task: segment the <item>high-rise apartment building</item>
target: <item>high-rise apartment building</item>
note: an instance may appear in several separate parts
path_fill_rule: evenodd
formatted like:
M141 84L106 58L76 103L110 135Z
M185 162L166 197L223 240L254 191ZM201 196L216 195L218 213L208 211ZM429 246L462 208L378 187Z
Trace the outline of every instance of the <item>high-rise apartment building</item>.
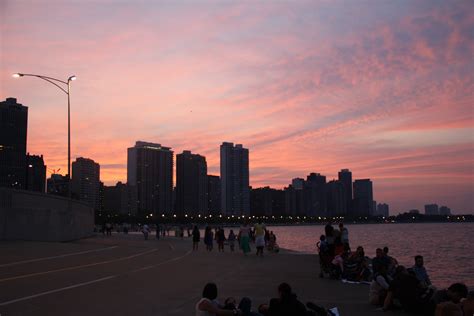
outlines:
M45 193L46 179L46 167L44 163L43 156L31 155L27 154L26 159L26 190L35 191Z
M91 159L79 157L72 164L72 171L71 188L72 196L87 203L96 210L99 210L100 206L100 165Z
M378 205L377 203L377 208L376 215L379 216L385 217L389 217L389 205L385 203L379 203Z
M337 180L332 180L327 183L327 215L332 216L337 216L346 215L346 207L345 190L344 185L341 181Z
M171 214L173 210L173 204L172 200L173 190L173 152L170 147L165 147L160 144L137 141L134 147L128 148L127 171L127 183L134 192L133 195L136 196L136 208L138 213L145 214L153 213L154 214Z
M249 151L240 144L235 145L232 143L224 142L220 147L220 161L221 183L221 210L224 215L250 215L250 200L249 177Z
M439 211L438 206L437 204L429 204L424 206L425 210L425 215L439 215Z
M67 176L66 175L56 174L51 174L51 177L47 179L47 193L50 194L66 197L68 196L68 192L69 180Z
M369 216L373 215L374 210L373 209L373 187L371 179L358 179L360 180L355 180L353 185L354 199L353 205L354 209L354 216Z
M342 184L343 185L345 205L346 214L351 214L352 202L353 198L352 183L352 172L348 169L342 169L338 174L338 179Z
M451 209L449 207L445 206L441 206L439 209L439 215L451 215Z
M208 209L208 189L207 166L206 157L196 154L192 154L191 151L183 151L183 153L176 155L176 197L175 206L177 214L190 214L194 215L207 213Z
M326 180L326 177L318 173L310 173L304 183L304 188L305 210L306 210L305 215L310 216L325 216L327 212Z
M208 183L208 214L215 215L221 213L221 182L219 176L211 175L207 175Z
M16 98L8 98L4 101L0 102L0 186L19 189L26 189L26 173L25 169L26 165L27 131L28 108L18 103Z

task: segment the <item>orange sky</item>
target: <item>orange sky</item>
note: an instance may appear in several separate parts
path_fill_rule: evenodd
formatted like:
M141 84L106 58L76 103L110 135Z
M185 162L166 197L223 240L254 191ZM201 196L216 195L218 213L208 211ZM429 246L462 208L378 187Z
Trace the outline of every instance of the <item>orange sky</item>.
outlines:
M15 97L29 109L28 152L43 155L48 168L66 170L67 148L66 96L53 86L34 78L12 79L13 72L36 73L65 79L74 73L78 78L72 86L72 155L88 157L100 163L102 180L107 184L126 180L126 149L140 139L172 147L176 154L187 149L206 156L210 173L219 174L219 144L224 141L244 144L250 151L250 182L253 187L268 185L282 189L295 177L304 177L311 172L320 172L332 180L341 168L351 168L354 178L371 178L374 182L374 196L377 201L390 204L392 214L423 206L426 202L448 205L456 212L472 213L474 202L474 32L474 7L470 1L433 1L263 2L241 2L197 1L188 2L128 1L119 4L108 1L66 2L48 1L6 1L0 3L1 50L0 67L0 98Z

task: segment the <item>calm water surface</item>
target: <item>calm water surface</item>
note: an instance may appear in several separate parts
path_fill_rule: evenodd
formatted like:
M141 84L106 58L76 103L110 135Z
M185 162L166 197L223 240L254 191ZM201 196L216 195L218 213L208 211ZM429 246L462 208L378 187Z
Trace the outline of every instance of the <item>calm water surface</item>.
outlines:
M474 287L474 223L422 223L418 224L388 224L344 225L348 228L351 248L355 249L359 245L363 246L366 254L370 257L375 257L375 248L389 246L389 254L397 259L399 263L408 267L413 266L415 254L420 254L424 256L425 266L434 285L438 287L446 287L455 282L464 282L470 287ZM280 247L301 252L316 253L316 243L324 232L324 226L276 226L268 227L277 235L277 242Z

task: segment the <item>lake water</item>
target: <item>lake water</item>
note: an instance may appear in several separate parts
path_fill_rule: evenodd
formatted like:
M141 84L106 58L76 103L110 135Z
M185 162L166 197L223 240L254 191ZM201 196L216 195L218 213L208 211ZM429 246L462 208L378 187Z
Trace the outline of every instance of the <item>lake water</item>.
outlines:
M370 257L375 257L375 248L389 247L389 254L397 259L400 264L410 268L414 263L414 256L418 254L423 255L426 268L434 285L441 289L455 282L463 282L470 287L474 287L474 223L420 223L418 224L376 224L344 225L348 228L351 248L355 249L359 245L363 246L366 254ZM273 226L267 227L276 234L279 247L306 253L316 253L316 243L324 232L324 226Z

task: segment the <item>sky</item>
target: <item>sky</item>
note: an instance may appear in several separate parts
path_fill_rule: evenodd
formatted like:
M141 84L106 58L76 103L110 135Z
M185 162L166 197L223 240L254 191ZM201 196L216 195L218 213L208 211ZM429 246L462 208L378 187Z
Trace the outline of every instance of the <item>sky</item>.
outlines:
M435 203L449 206L455 213L474 213L474 6L472 1L390 1L386 0L320 1L54 1L2 0L0 5L0 100L13 96L29 108L28 129L28 152L43 155L49 171L60 169L60 173L67 170L67 97L59 89L37 78L11 78L14 72L39 74L64 79L76 74L71 90L72 157L89 157L101 165L101 180L109 185L126 180L127 149L140 139L171 147L176 154L186 150L206 156L209 174L219 174L219 146L224 141L242 144L250 151L250 183L253 187L268 186L282 189L294 178L318 172L333 180L340 169L350 168L354 179L371 178L374 184L374 199L389 204L393 214Z

